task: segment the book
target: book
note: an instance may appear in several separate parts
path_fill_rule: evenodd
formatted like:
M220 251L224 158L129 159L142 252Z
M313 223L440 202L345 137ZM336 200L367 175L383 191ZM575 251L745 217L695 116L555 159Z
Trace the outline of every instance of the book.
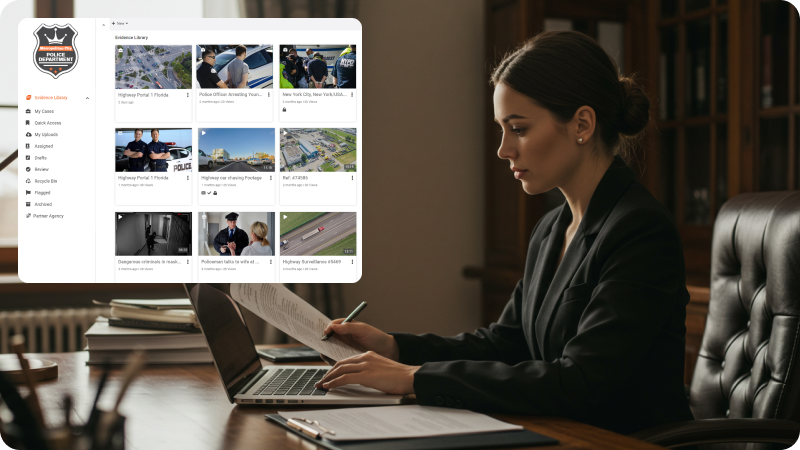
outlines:
M158 330L110 326L107 321L96 321L85 334L88 343L87 347L90 352L98 350L131 350L135 348L141 348L145 350L182 349L207 349L207 344L202 334L180 331Z
M114 305L112 301L111 316L116 318L154 321L174 323L181 323L194 324L196 321L196 316L193 310L177 309L155 309L124 305Z
M259 350L257 353L268 360L276 363L301 362L313 361L317 362L321 361L320 353L317 351L308 347L289 347L285 348L275 348L263 350Z
M147 364L183 364L210 363L213 361L210 351L206 348L193 348L189 349L173 349L149 350L145 352ZM97 364L127 364L130 353L134 350L90 350L88 364L92 365Z
M111 306L129 306L159 310L172 309L183 309L192 310L190 299L157 299L153 300L149 299L113 299L110 303Z
M138 328L159 330L182 331L197 333L201 332L200 328L193 323L176 323L156 321L110 317L108 321L109 326L118 327Z

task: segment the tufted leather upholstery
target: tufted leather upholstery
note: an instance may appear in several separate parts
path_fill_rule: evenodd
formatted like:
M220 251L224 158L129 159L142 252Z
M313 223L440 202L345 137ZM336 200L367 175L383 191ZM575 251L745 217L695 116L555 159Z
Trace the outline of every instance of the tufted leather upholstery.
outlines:
M787 419L800 422L800 191L741 194L724 204L715 222L712 247L711 287L709 309L703 340L690 389L690 406L695 419L724 418L760 418Z

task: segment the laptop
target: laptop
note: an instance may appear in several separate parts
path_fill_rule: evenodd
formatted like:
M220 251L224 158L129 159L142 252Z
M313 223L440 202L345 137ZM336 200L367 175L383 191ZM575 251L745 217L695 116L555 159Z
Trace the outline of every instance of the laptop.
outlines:
M221 288L202 283L184 285L211 353L230 403L243 404L318 405L386 405L401 404L403 396L387 394L377 390L357 385L347 385L330 390L318 389L314 386L330 368L327 364L315 365L262 365L238 304Z

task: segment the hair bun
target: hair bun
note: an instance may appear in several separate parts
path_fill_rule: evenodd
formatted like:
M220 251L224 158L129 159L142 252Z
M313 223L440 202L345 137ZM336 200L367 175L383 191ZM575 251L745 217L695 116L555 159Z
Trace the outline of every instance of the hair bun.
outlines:
M647 126L649 119L650 102L648 98L645 94L640 84L630 77L621 77L619 82L622 98L622 107L620 112L618 129L621 134L632 136L641 133Z

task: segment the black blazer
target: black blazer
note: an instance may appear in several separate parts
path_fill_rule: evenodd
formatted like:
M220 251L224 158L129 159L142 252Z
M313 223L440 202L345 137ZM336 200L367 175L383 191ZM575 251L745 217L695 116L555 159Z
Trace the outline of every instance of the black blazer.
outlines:
M555 269L572 215L567 203L546 214L535 226L529 244L524 278L519 281L497 324L453 337L392 333L399 345L401 363L422 366L416 373L413 384L419 404L461 407L480 412L562 416L621 433L629 433L659 424L693 419L684 390L685 310L689 297L685 284L685 271L681 240L670 213L635 179L633 171L617 156L596 189L560 265Z

